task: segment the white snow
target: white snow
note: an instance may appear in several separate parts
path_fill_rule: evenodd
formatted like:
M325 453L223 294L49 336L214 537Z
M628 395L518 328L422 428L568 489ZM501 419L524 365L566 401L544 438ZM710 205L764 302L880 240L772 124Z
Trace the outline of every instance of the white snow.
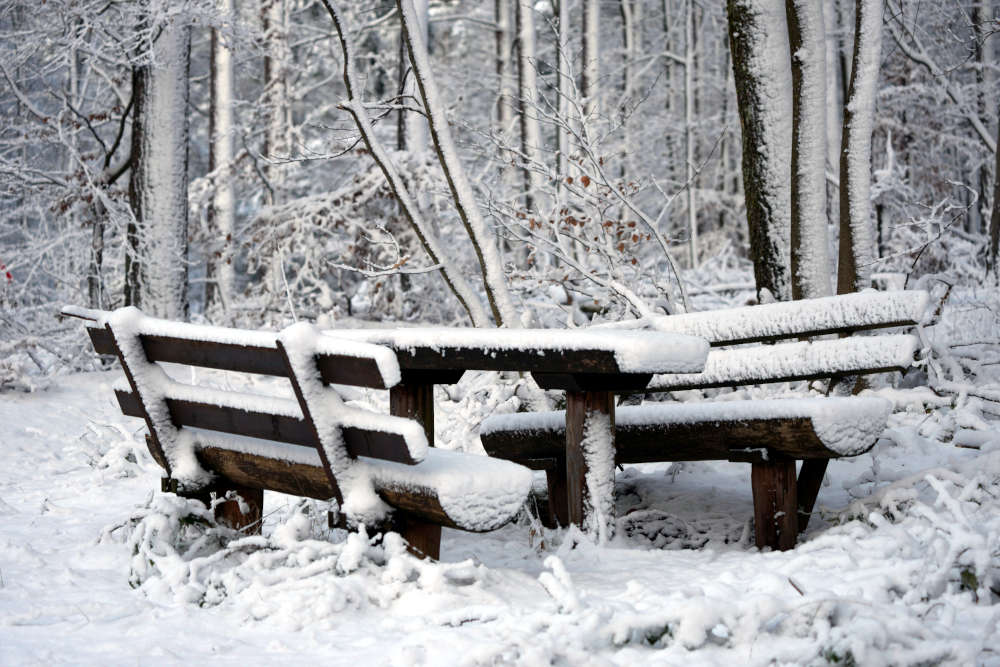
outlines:
M573 350L600 350L614 353L620 373L671 372L697 372L704 364L708 349L708 342L693 336L638 331L525 329L421 328L406 329L342 329L326 331L328 335L387 346L397 350L409 350L417 348L430 348L440 352L446 363L449 350L476 349L535 352L540 356L550 353ZM532 370L513 367L511 370Z
M759 553L746 538L751 511L747 467L726 462L631 466L618 475L617 532L610 544L598 547L572 531L551 531L521 523L485 535L444 530L443 564L421 562L408 555L396 535L377 542L365 534L327 530L324 504L267 493L265 535L235 538L184 517L209 518L195 503L155 492L159 469L145 451L138 422L121 416L110 391L111 372L56 378L45 392L0 395L5 450L0 482L0 663L99 665L118 663L294 662L334 664L693 664L825 664L836 658L866 665L933 664L989 664L1000 649L995 593L1000 565L1000 451L954 448L934 429L945 426L952 407L925 413L917 391L913 411L894 414L883 439L870 453L832 462L810 530L790 553ZM445 405L440 420L462 420ZM893 390L901 407L907 390Z

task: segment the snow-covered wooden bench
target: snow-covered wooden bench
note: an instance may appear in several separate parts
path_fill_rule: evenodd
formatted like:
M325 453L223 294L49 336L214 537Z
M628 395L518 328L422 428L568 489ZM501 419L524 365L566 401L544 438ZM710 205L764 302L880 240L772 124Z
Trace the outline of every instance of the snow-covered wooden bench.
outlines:
M720 460L750 462L757 545L789 550L809 520L829 459L860 454L871 448L884 428L890 411L890 403L878 397L841 397L650 404L616 410L615 453L616 463L667 461ZM921 345L916 335L874 331L920 324L928 310L929 295L921 290L896 292L873 292L663 317L651 323L657 330L691 334L708 339L712 347L702 373L655 375L645 391L676 391L802 380L841 378L910 368ZM566 472L562 413L520 413L490 417L481 426L481 439L489 455L512 460L547 473L550 495L548 522L567 523L567 512L561 501ZM781 342L782 340L838 333L840 338L826 340ZM846 335L871 330L872 335ZM796 460L803 461L797 477Z
M260 530L264 489L325 500L334 498L348 523L380 524L391 513L393 528L403 534L414 551L438 558L442 525L475 532L492 530L510 521L522 507L531 486L531 472L518 464L482 456L431 448L422 422L397 415L382 415L345 405L331 384L389 389L399 384L402 375L395 353L386 347L324 335L308 325L295 325L279 333L198 326L147 317L133 307L107 313L66 306L62 314L83 318L97 353L118 356L128 384L115 390L123 414L145 419L148 430L147 442L152 456L166 470L165 488L207 501L210 495L237 491L243 502L229 501L217 506L217 515L235 527ZM169 376L159 362L284 377L290 381L293 398L263 396L187 384Z

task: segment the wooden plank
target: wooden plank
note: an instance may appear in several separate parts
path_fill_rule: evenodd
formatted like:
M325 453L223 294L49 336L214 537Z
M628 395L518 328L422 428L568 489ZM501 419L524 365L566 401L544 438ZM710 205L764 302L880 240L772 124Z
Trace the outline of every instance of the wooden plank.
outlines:
M399 513L394 519L392 528L406 540L409 552L417 557L438 560L440 556L441 525L425 521L410 515Z
M730 460L732 448L770 448L793 458L832 458L838 455L827 449L816 434L811 419L804 418L764 418L751 420L637 425L617 423L615 431L616 463L637 463L673 461ZM551 458L561 455L566 446L566 430L560 429L501 431L480 435L488 455L518 462Z
M770 547L775 550L785 551L794 548L797 538L798 519L797 514L795 461L791 459L781 459L765 463L754 463L751 467L751 482L754 506L755 537L758 548Z
M559 526L566 527L570 525L568 500L569 496L566 457L562 455L556 457L553 461L553 465L545 468L548 496L547 517L543 517L546 527L553 528Z
M619 373L619 368L613 352L605 350L548 350L541 354L532 350L479 347L459 348L450 346L446 348L390 346L396 353L401 368L416 370L433 370L445 368L493 371L516 371L533 370L543 372L564 372L568 369L575 372L588 373ZM386 344L379 339L378 344Z
M800 533L806 530L829 462L826 458L815 460L804 460L800 469L797 482L798 516L798 529Z
M86 329L95 350L98 354L105 355L118 356L118 351L113 336L109 329L93 327L88 326Z
M734 387L749 385L802 381L826 380L843 376L858 375L869 375L890 372L904 372L909 366L890 365L884 366L853 369L841 372L821 371L812 371L800 374L768 375L764 373L752 374L738 378L715 381L701 381L697 379L697 374L692 374L691 378L685 378L681 375L670 375L670 381L653 379L645 391L649 392L672 391Z
M549 372L536 370L530 366L532 376L541 389L561 390L579 392L597 391L604 392L634 392L644 390L652 378L652 374L596 373L583 373Z
M614 448L614 412L613 395L608 392L579 392L569 391L567 395L565 456L566 460L567 522L585 528L595 528L610 537L613 532L613 498L610 510L606 506L609 499L592 497L586 478L591 474L599 478L614 477L614 463L597 457L587 450L585 437L608 438ZM608 433L595 435L585 431L591 420L599 421L607 417ZM599 509L605 509L599 518L591 515ZM603 526L594 525L599 519L605 522ZM610 469L600 469L607 465Z
M312 428L304 419L178 399L166 398L166 402L173 422L178 427L185 426L311 447L315 447L316 441ZM340 430L351 456L364 456L409 464L414 464L404 437L399 434L345 427ZM123 414L141 418L144 414L140 401L130 392L116 389L116 395Z
M248 511L243 512L238 501L234 499L217 503L214 509L214 516L218 522L235 530L239 530L247 534L261 534L263 511L263 489L253 486L244 486L223 478L217 478L210 484L195 491L178 491L176 480L166 478L161 485L164 492L172 492L182 497L200 501L209 509L212 504L212 495L217 499L225 498L231 490L241 497Z

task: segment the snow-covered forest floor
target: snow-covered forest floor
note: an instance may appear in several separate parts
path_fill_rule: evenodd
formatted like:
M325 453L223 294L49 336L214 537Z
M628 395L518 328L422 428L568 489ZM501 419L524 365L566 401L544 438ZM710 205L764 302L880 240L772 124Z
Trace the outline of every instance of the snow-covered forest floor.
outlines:
M0 665L19 664L278 663L371 664L861 664L1000 664L1000 418L996 414L995 346L963 345L996 335L995 291L953 293L941 323L929 332L951 392L931 391L920 371L896 388L874 388L897 405L888 429L870 454L831 463L818 503L820 513L793 551L760 554L752 544L749 465L722 462L632 466L617 474L618 532L611 544L598 547L572 530L548 531L526 519L488 535L444 531L441 563L426 563L408 556L396 535L379 541L327 528L323 504L268 493L263 537L237 537L213 525L199 505L158 493L160 470L144 449L142 422L121 416L110 388L119 371L60 376L36 393L7 392L0 401L3 464L0 468ZM489 411L510 409L493 376L472 375L448 393L439 388L439 445L476 450L475 429ZM769 394L803 393L805 386L767 388ZM976 372L956 380L975 356ZM375 394L358 398L378 404L385 399Z

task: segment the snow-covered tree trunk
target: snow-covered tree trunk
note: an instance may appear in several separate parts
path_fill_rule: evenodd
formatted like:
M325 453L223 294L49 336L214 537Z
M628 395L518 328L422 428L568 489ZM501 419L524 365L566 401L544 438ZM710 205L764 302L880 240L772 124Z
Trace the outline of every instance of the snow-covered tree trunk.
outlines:
M873 234L870 191L871 177L871 146L881 47L883 0L857 0L855 38L848 95L843 111L844 121L841 142L840 167L840 231L837 287L840 294L867 289L871 283L871 265L874 259Z
M786 0L786 7L792 75L793 109L791 167L792 171L791 204L791 270L793 299L830 295L830 276L826 208L826 62L824 21L822 4L817 0Z
M263 170L267 183L268 204L280 203L284 200L285 170L282 161L289 159L291 146L291 108L288 86L288 70L292 55L289 48L286 0L263 0L261 16L263 25L265 54L264 65L265 95L264 94L266 131L263 152L266 161Z
M993 194L992 211L989 229L990 264L994 273L995 282L1000 286L1000 267L997 262L1000 258L1000 150L995 150L995 161ZM998 123L997 146L1000 146L1000 123ZM997 112L1000 114L1000 107Z
M428 138L427 121L422 114L412 111L404 111L402 148L414 153L421 153L428 150ZM429 0L414 0L415 13L420 32L425 42L429 45ZM403 100L410 106L419 106L420 96L415 75L411 70L406 77L403 89ZM401 72L410 68L406 54L405 42L401 47ZM402 41L402 30L400 38Z
M570 132L568 126L563 125L570 123L570 99L573 87L571 79L570 52L570 16L568 0L559 0L558 5L558 46L557 73L558 109L559 117L563 122L556 127L557 137L558 163L557 170L557 185L561 207L565 199L566 179L569 175Z
M689 240L689 267L696 268L698 264L698 236L695 185L696 180L694 146L695 87L694 57L695 58L694 0L688 0L685 18L685 140L688 230Z
M229 308L235 289L235 275L233 261L235 242L233 237L235 222L235 200L231 167L233 156L233 124L234 76L231 50L220 35L220 31L216 29L211 33L211 61L210 68L211 82L209 170L215 175L210 220L210 226L215 239L213 250L218 253L210 257L208 265L209 282L206 292L206 307L217 298L225 308ZM234 0L218 0L217 7L228 22L234 17Z
M765 299L764 290L779 301L790 298L789 246L791 201L789 164L791 128L791 77L783 0L728 0L729 37L742 133L742 168L750 246L758 295Z
M129 186L129 198L135 220L129 227L126 263L125 305L140 306L150 315L173 319L187 318L188 127L187 115L190 27L175 20L161 25L151 51L151 62L133 68L132 170Z
M525 209L530 214L538 213L541 207L539 201L542 185L542 178L538 169L540 165L541 133L536 110L537 99L536 38L534 11L530 0L517 0L518 52L518 66L519 110L521 129L521 148L527 164L523 172L525 192Z
M396 0L403 22L404 38L428 118L431 138L450 189L455 206L472 243L479 264L492 314L497 326L519 326L519 317L511 299L497 246L480 212L465 170L459 159L443 105L430 66L426 45L420 33L418 19L412 0Z
M600 74L599 60L600 56L599 36L600 30L600 0L583 0L584 21L583 26L583 62L581 82L581 93L584 100L584 114L589 117L599 110L599 100L600 90L598 81Z
M513 62L511 0L495 0L495 63L498 86L498 96L496 108L496 128L503 133L509 132L513 121L512 102L514 94L514 88L512 78L512 66Z

